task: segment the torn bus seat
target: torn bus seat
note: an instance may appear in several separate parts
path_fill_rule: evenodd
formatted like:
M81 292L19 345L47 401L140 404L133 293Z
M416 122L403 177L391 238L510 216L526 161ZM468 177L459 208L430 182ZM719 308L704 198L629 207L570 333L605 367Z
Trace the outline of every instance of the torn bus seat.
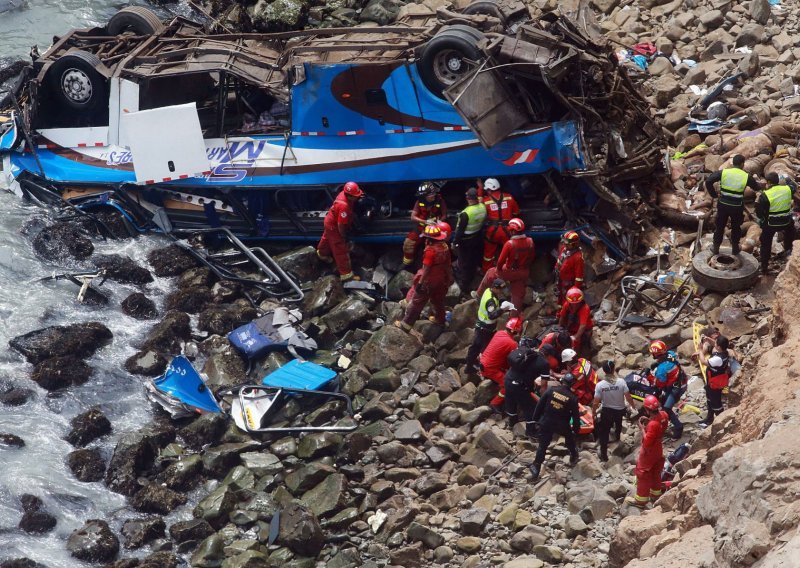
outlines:
M316 341L306 335L297 325L302 320L302 315L299 310L280 307L230 332L228 338L232 345L239 351L251 362L262 358L272 351L281 350L287 350L294 354L308 355L316 351L317 347Z

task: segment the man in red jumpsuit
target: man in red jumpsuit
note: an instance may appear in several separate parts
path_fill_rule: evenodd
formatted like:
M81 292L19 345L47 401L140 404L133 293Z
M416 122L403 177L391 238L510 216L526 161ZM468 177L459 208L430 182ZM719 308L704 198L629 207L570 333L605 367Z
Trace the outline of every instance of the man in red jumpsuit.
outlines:
M439 324L445 324L446 320L445 296L449 287L453 283L452 260L449 246L446 241L450 235L450 230L442 230L448 225L443 224L427 225L424 234L426 244L423 254L422 267L415 276L412 291L407 297L408 304L402 320L397 322L399 328L409 331L428 302L432 303L433 313L430 319Z
M489 177L483 185L484 194L482 200L486 208L487 214L485 225L484 248L482 267L483 272L488 271L493 265L499 249L510 237L507 225L512 218L518 216L520 209L514 197L507 193L503 192L497 179Z
M566 371L575 377L575 381L570 389L578 398L579 403L586 406L590 405L594 399L594 395L597 384L597 372L592 366L591 362L584 358L578 358L576 352L572 349L565 349L562 353L562 361L566 367Z
M416 253L426 226L434 223L439 220L444 220L446 216L446 204L439 194L439 188L433 183L428 181L421 184L417 191L417 198L411 213L411 220L414 225L412 229L407 235L403 245L403 264L406 269L411 271L416 258Z
M661 478L664 462L662 439L669 422L667 414L661 410L658 399L653 395L646 395L643 406L647 415L640 418L638 424L639 428L642 433L642 443L635 471L637 482L636 497L627 497L625 503L644 509L650 501L655 502L661 495L663 491L663 485Z
M325 262L335 261L341 280L345 281L353 278L349 252L350 244L347 239L347 233L353 221L353 205L365 194L354 181L350 181L345 184L343 189L337 196L333 204L325 216L323 234L316 250L318 257Z
M590 342L593 326L593 321L590 308L584 300L584 295L581 289L574 287L568 290L565 296L566 300L563 304L559 313L559 326L566 329L572 338L573 344L573 349L579 353L588 356L590 349Z
M557 305L562 305L565 300L566 292L572 287L582 289L584 285L584 261L579 244L579 236L577 232L573 231L568 231L562 237L555 269L557 282Z
M510 366L507 356L518 347L518 340L522 330L522 318L512 317L507 322L504 330L497 331L481 354L480 358L481 372L482 376L498 384L500 388L499 392L490 403L497 412L503 412L505 398L504 377Z
M533 240L524 234L525 228L524 222L520 219L514 218L508 222L508 231L511 236L509 240L504 243L496 267L488 269L477 291L477 296L481 297L484 291L497 277L506 281L510 289L511 300L517 310L522 311L525 291L529 276L531 264L534 260L535 248Z

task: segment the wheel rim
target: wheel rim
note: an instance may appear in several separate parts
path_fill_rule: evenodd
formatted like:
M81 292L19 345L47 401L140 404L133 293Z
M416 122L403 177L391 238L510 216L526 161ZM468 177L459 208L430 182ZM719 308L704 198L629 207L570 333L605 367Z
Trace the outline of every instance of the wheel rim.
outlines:
M451 85L470 70L473 66L468 63L460 52L454 49L446 49L437 53L434 59L433 71L437 80L444 85Z
M65 97L76 104L86 104L91 100L93 91L90 77L83 71L79 69L73 68L65 71L62 76L61 83L62 91Z
M736 256L725 254L718 254L709 258L708 263L709 266L717 270L726 271L737 270L742 266L742 262L740 258Z

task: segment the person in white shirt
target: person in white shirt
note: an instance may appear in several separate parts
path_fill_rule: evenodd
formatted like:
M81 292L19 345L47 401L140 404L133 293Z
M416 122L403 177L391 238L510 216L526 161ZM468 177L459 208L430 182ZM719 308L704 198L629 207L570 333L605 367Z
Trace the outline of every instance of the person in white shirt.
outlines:
M621 436L622 422L626 409L626 400L632 409L634 405L625 380L615 375L615 364L611 359L602 364L603 378L596 386L592 406L596 434L599 442L599 459L604 462L608 461L607 452L610 432L613 426L617 434L617 439ZM597 409L602 406L601 416L598 423L597 416Z

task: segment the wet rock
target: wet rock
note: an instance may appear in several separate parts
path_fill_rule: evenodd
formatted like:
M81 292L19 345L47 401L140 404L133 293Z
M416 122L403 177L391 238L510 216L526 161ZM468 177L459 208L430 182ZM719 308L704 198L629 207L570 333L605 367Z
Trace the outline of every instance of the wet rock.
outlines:
M33 249L40 258L60 264L66 264L70 261L80 261L89 258L94 251L94 246L83 230L74 224L63 222L57 222L41 230L34 238L32 242Z
M22 517L18 525L20 529L27 533L36 534L43 534L49 532L54 529L57 523L56 518L45 509L41 499L33 495L27 494L23 494L20 498L24 512Z
M163 277L177 276L191 268L197 266L197 261L187 252L176 245L169 245L169 246L151 251L148 255L147 260L153 268L153 271L156 276Z
M191 328L189 315L185 313L177 311L170 311L165 314L163 319L153 329L149 331L141 347L142 351L152 350L162 354L179 354L183 343L191 338Z
M32 560L28 558L18 558L14 559L8 559L0 562L0 568L47 568L47 567Z
M303 313L308 317L317 316L328 312L345 299L346 296L339 277L334 275L329 275L321 278L316 281L311 291L307 292L303 301Z
M238 501L234 489L228 485L220 485L200 501L194 509L193 514L195 518L204 520L215 527L219 527L227 521L227 516L235 507Z
M320 275L319 270L320 264L316 254L315 248L311 246L305 246L279 255L274 257L275 260L283 270L287 272L300 282L312 282L317 280ZM281 7L281 2L289 3L284 0L271 3L275 5L273 8L264 8L271 11ZM259 3L268 4L262 0Z
M106 471L105 463L98 449L91 449L78 449L67 454L67 466L79 482L94 482L102 480Z
M138 477L151 466L157 453L157 447L152 437L143 431L129 433L122 436L117 444L107 470L105 481L107 486L112 490L127 496L131 496L139 490Z
M89 562L108 562L115 558L119 550L119 540L113 533L105 521L97 519L87 520L82 528L78 529L71 534L67 542L67 549L74 558Z
M261 451L259 452L250 452L241 454L240 457L242 465L251 471L258 477L262 477L266 475L273 475L284 471L285 468L281 461L276 455ZM312 485L317 483L322 479L316 479ZM286 476L287 487L289 482Z
M278 540L293 551L304 556L316 557L324 546L324 536L320 525L315 514L308 508L297 502L292 502L283 511L280 518L279 535Z
M246 376L247 372L247 363L245 359L224 336L212 335L210 338L200 344L200 352L208 356L201 372L207 377L207 384L213 389L224 387L232 387L247 382Z
M387 297L393 301L399 301L405 298L412 285L414 274L408 271L401 270L392 277L387 286Z
M124 547L128 549L134 549L142 546L155 539L163 537L165 533L166 525L163 519L158 516L151 516L141 519L130 519L124 522L121 531L121 533L124 538Z
M306 491L317 485L330 475L336 472L336 469L331 466L321 462L314 462L303 466L290 473L286 476L284 481L288 490L294 494Z
M441 406L441 402L439 394L436 391L423 397L418 398L415 402L413 408L413 414L418 420L427 421L435 418L438 414Z
M143 559L137 568L178 568L180 561L176 555L169 551L158 551L149 555Z
M155 482L161 484L170 489L183 492L191 490L201 481L201 477L203 466L201 455L194 454L183 457L178 461L170 465L163 471L154 478Z
M69 356L81 359L87 358L110 343L113 336L110 330L104 325L98 322L86 322L63 326L54 326L30 332L24 335L13 338L9 343L10 347L22 354L29 363L35 364L50 358Z
M259 447L258 443L254 441L247 441L249 442L223 444L207 448L202 456L204 470L210 477L220 478L226 475L230 469L238 464L240 454L247 451L251 451Z
M166 369L168 363L165 357L154 350L145 350L137 353L127 359L124 364L125 370L132 374L150 377L155 377L163 374Z
M25 446L25 443L23 439L16 435L8 433L0 433L0 448L8 447L13 448L21 448Z
M23 388L13 387L0 394L0 404L11 406L21 406L28 402L35 394L34 390Z
M216 277L209 267L205 266L195 266L180 274L177 283L176 288L189 288L197 286L210 288L216 281Z
M219 568L225 556L224 549L225 540L221 534L217 533L205 538L198 548L191 554L191 566L199 568Z
M247 324L258 316L258 311L245 301L235 303L209 306L200 313L198 320L198 329L202 331L207 331L211 334L224 335L243 325Z
M301 497L301 501L308 506L317 517L323 517L328 516L344 505L346 482L344 475L340 474L331 474L316 486L309 490Z
M168 294L165 300L165 308L168 310L174 310L194 314L200 313L206 306L212 302L212 291L206 286L194 286L186 288L179 288L172 291Z
M343 442L342 436L336 433L324 432L312 433L307 435L300 441L297 451L297 456L303 459L312 459L328 455L332 455L336 453Z
M417 338L392 325L386 325L372 335L361 349L357 357L358 362L364 365L372 372L391 367L400 368L417 355L423 346Z
M169 536L177 543L181 543L189 541L200 541L214 534L214 529L205 519L192 519L191 520L179 521L169 527Z
M66 439L71 444L76 447L83 447L98 438L110 433L112 429L111 423L98 407L94 407L75 417L70 421L71 429Z
M132 497L131 502L132 507L140 512L149 513L155 513L164 515L170 513L179 506L185 504L187 500L186 496L161 485L157 483L149 483L140 490Z
M266 554L253 550L249 550L239 554L225 559L222 564L222 568L261 568L268 565L268 558Z
M342 392L350 396L360 393L367 385L371 378L369 371L363 365L357 364L352 366L340 375L342 386Z
M31 379L44 389L51 391L78 385L85 384L91 376L93 372L92 368L82 360L71 356L62 356L47 359L36 364L31 375Z
M354 296L347 298L338 304L329 312L321 318L333 334L340 334L365 320L369 314L369 310L366 304L361 300Z
M91 260L98 269L106 270L105 277L116 282L143 285L153 282L153 277L147 269L139 265L129 257L120 255L96 255Z
M134 292L125 298L121 303L121 309L125 314L138 320L143 320L154 319L158 314L156 304L144 294L140 292Z

